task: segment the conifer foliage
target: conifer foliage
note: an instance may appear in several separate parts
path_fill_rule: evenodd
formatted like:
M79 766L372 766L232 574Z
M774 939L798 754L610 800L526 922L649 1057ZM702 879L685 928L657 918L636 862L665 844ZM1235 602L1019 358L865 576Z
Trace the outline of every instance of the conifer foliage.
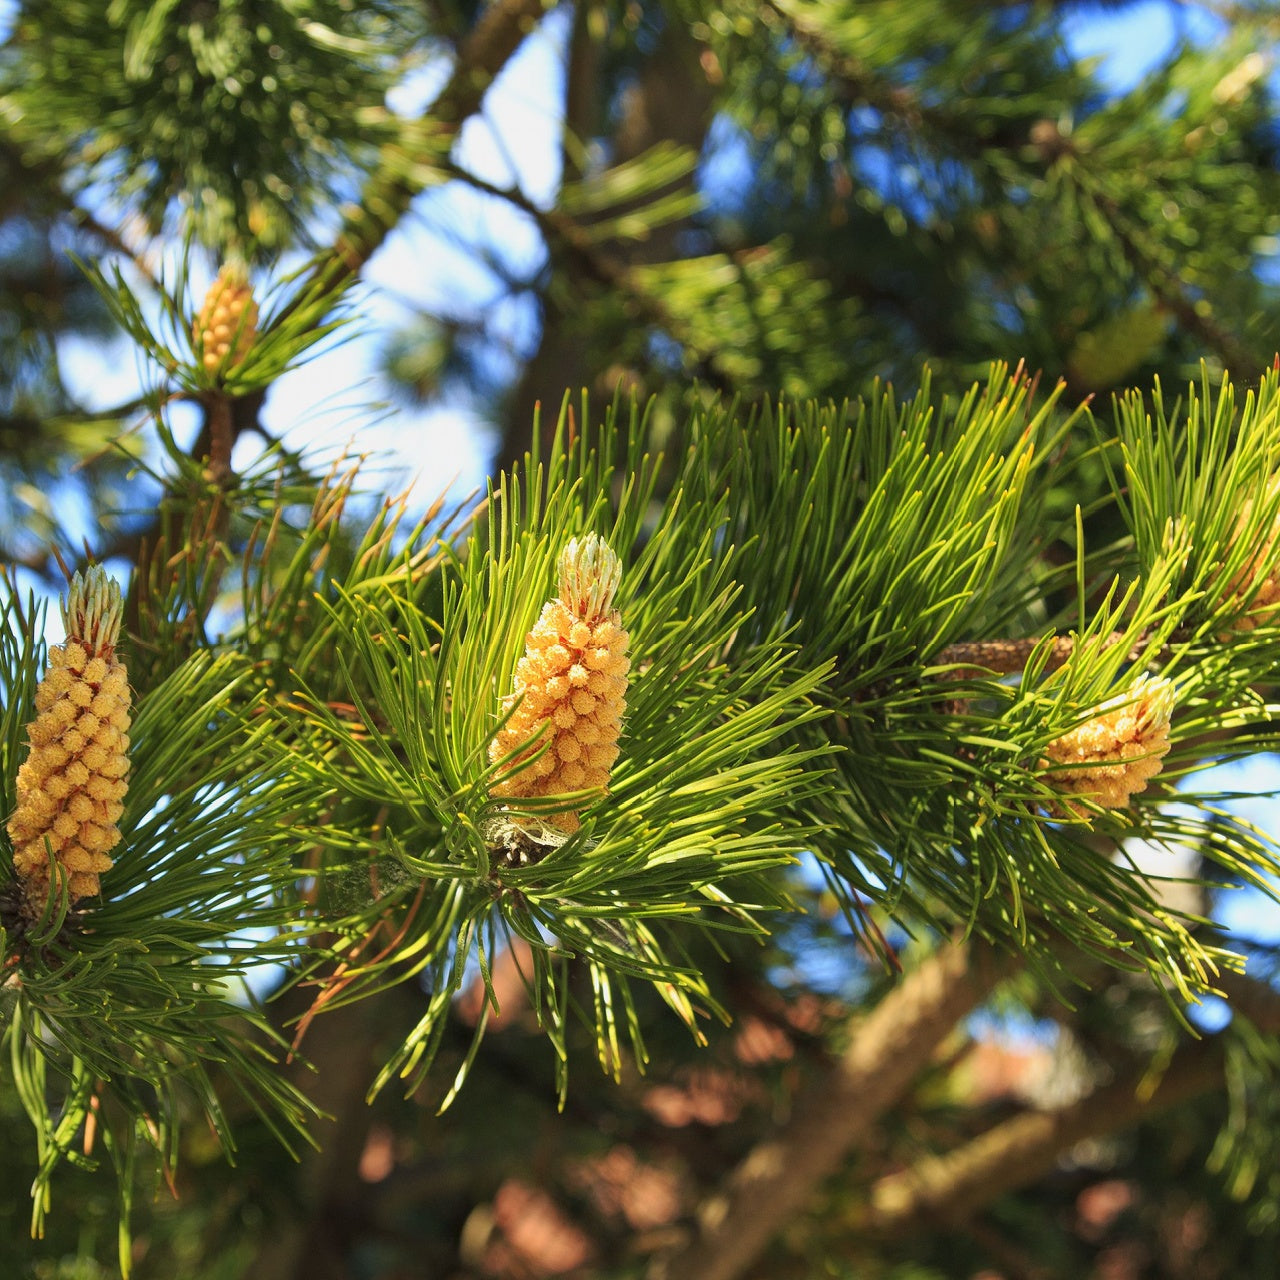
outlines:
M954 1274L936 1222L966 1222L1076 1148L1231 1085L1195 1133L1220 1193L1267 1204L1280 999L1220 910L1231 889L1275 904L1280 853L1217 770L1273 752L1280 691L1280 302L1260 265L1280 232L1270 90L1255 55L1267 5L1231 13L1212 48L1177 48L1132 91L1109 91L1064 44L1073 6L871 2L459 3L19 3L0 47L0 177L0 244L0 1021L7 1051L0 1091L20 1111L34 1234L62 1235L94 1167L111 1166L122 1273L302 1276L331 1228L420 1267L372 1204L395 1162L450 1173L427 1253L440 1274L548 1275L501 1210L517 1134L555 1132L541 1214L577 1205L574 1265L604 1276L733 1280L760 1266L889 1277ZM371 323L369 259L438 197L463 190L518 215L545 255L532 269L468 244L513 304L538 297L538 322L513 340L500 305L427 304L387 346L401 393L430 400L462 385L495 429L499 465L484 494L382 498L382 463L275 436L286 376ZM463 128L533 32L551 33L567 69L562 178L549 201L470 169ZM1077 1055L1071 1102L1003 1118L969 1107L947 1035L989 1000L1058 1025ZM68 334L109 326L142 372L136 398L92 411L72 403L58 356ZM1007 1211L1025 1273L1068 1246ZM663 1211L604 1194L622 1167L667 1192ZM1210 994L1227 998L1231 1024L1193 1045L1186 1018ZM38 289L9 246L67 247ZM732 1142L679 1144L672 1130L742 1116ZM269 1184L287 1185L304 1227L274 1231ZM1239 1237L1274 1242L1276 1214L1259 1210ZM338 1117L335 1163L314 1160L330 1111ZM143 1193L158 1179L182 1194L171 1212ZM214 1148L250 1172L216 1183ZM303 1174L268 1175L278 1150L302 1161ZM89 529L56 517L71 494Z

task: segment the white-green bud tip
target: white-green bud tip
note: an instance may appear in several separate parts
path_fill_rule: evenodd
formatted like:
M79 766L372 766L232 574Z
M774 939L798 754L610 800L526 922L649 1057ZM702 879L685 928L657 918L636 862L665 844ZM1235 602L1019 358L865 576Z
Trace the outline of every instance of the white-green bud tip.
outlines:
M122 597L119 584L109 577L102 565L91 565L85 571L74 574L61 609L65 632L68 639L78 641L91 653L99 654L114 649L119 637L122 611Z
M559 559L559 596L563 603L579 616L587 620L599 619L611 610L621 574L621 566L617 556L607 543L594 532L580 539L570 539Z

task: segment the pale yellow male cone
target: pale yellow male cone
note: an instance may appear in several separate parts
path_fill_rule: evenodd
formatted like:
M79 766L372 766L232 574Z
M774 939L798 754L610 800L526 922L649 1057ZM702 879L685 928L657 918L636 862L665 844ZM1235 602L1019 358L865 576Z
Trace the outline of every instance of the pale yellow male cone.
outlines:
M251 349L257 334L258 310L245 268L238 264L229 263L224 265L207 293L193 324L194 349L207 373L213 374L224 371L241 362Z
M1256 553L1246 561L1226 585L1227 593L1243 610L1232 624L1231 631L1248 632L1259 626L1280 621L1280 574L1275 570L1259 577L1261 567L1273 558L1277 540L1280 536L1280 519L1267 532ZM1254 506L1253 499L1246 499L1236 524L1235 537L1241 536ZM1280 483L1280 477L1273 477L1267 484L1268 497L1273 496Z
M37 716L27 727L29 753L16 778L17 804L7 823L15 871L22 881L28 912L38 916L47 898L50 873L48 849L65 871L70 902L100 892L99 876L113 866L110 854L121 838L117 825L127 789L130 696L126 671L115 652L120 627L121 599L119 586L97 565L72 579L62 612L67 640L49 650L48 667L35 695Z
M1122 808L1158 774L1170 746L1168 734L1176 688L1168 678L1141 675L1130 689L1100 704L1087 721L1048 744L1047 759L1040 763L1047 779L1063 796L1062 811L1086 817L1089 810L1069 797L1085 798L1101 808Z
M496 763L532 739L534 743L510 762L494 789L495 794L517 798L551 796L585 790L606 793L612 765L617 760L630 664L627 655L628 636L612 603L621 574L617 556L599 536L591 534L568 542L559 560L558 596L545 604L526 640L525 654L517 664L513 693L504 705L516 707L489 747L490 760ZM547 822L569 833L579 828L579 813L571 811L547 816Z

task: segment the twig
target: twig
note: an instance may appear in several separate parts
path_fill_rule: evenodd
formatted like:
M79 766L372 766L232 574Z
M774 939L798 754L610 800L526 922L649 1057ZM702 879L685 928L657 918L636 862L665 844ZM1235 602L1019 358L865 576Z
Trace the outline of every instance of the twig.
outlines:
M878 1118L910 1088L915 1078L956 1022L983 1000L1016 963L973 941L946 945L903 979L858 1026L848 1047L827 1078L806 1092L805 1102L779 1133L756 1147L732 1174L725 1190L703 1205L697 1236L680 1252L654 1260L650 1280L732 1280L743 1275L757 1260L775 1234L811 1203L814 1192L871 1134Z
M1077 167L1076 180L1111 228L1129 265L1161 305L1172 314L1185 331L1196 336L1209 349L1217 353L1236 379L1247 379L1260 375L1266 364L1257 354L1247 350L1235 335L1218 324L1208 309L1206 300L1193 301L1180 278L1156 260L1156 256L1140 243L1140 233L1130 225L1119 204L1092 176Z
M490 85L550 5L549 0L497 0L485 11L463 44L454 71L429 110L428 118L439 126L414 155L413 147L397 146L394 157L383 164L366 182L359 205L347 210L342 228L313 270L312 277L326 288L336 288L358 273L377 250L425 185L408 175L418 159L434 164L467 119L478 110Z
M99 239L108 247L128 259L139 273L156 292L163 292L163 286L146 255L129 244L120 229L102 222L93 213L77 203L68 202L67 212L70 219Z
M214 391L207 396L204 403L209 433L208 456L208 470L215 483L224 484L232 479L231 458L237 432L233 428L232 401L222 391Z
M0 543L0 567L9 566L25 569L51 581L56 577L52 570L52 552L48 550L39 550L21 551Z
M953 678L964 678L974 675L992 673L1007 675L1023 671L1032 653L1043 641L1034 637L1016 640L996 640L963 642L947 646L938 653L930 665L961 668L947 674ZM1074 636L1053 638L1044 670L1051 671L1058 669L1068 662L1076 650L1077 640ZM1124 641L1126 633L1113 631L1100 642L1104 650ZM1131 647L1130 658L1135 661L1141 654L1141 643Z
M1006 1193L1029 1184L1050 1170L1064 1152L1086 1139L1100 1137L1132 1127L1141 1120L1221 1085L1224 1067L1221 1042L1213 1039L1187 1044L1175 1053L1153 1088L1145 1071L1136 1071L1069 1106L1049 1111L1026 1111L985 1131L968 1143L944 1155L925 1158L912 1167L880 1179L872 1188L868 1204L855 1214L850 1226L856 1231L901 1236L923 1220L959 1222Z
M848 100L863 102L879 111L901 118L909 127L918 125L925 110L914 89L872 77L863 64L846 51L832 44L820 25L774 0L767 0L760 7L763 21L768 25L783 28L786 34L836 82Z
M731 390L733 380L721 366L721 349L698 338L687 323L668 309L660 298L642 287L630 266L601 249L584 226L562 212L541 209L516 187L503 187L489 182L457 166L447 165L450 174L481 192L505 200L534 219L543 235L552 243L573 256L580 278L591 281L628 300L639 317L657 325L697 357L704 367L703 382L712 389L727 392Z

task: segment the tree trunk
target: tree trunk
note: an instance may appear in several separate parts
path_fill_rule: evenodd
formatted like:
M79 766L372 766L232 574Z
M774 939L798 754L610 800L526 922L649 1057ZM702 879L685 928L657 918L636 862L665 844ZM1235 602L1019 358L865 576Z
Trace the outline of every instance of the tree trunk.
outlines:
M671 18L636 83L624 94L621 119L611 141L612 160L617 164L634 158L665 139L701 153L713 115L714 92L700 61L700 48L683 24ZM540 346L520 378L508 406L493 470L509 468L527 449L536 410L541 406L541 432L545 441L554 428L565 392L572 392L575 402L583 385L589 386L594 372L587 363L583 335L576 331L571 305L544 296ZM591 42L582 4L573 37L566 93L566 132L578 141L590 136L598 98L594 85L581 83L581 78L596 76L596 61L583 46ZM677 240L685 224L678 222L655 228L648 238L608 241L599 246L600 253L626 266L667 261L677 256ZM566 177L573 175L578 148L571 142L564 148ZM567 291L571 296L575 286L570 274Z
M756 1262L774 1236L810 1204L817 1189L872 1132L879 1117L905 1093L957 1021L979 1004L1014 966L1010 958L998 956L980 943L947 944L912 972L874 1008L855 1031L851 1043L826 1080L808 1088L793 1118L777 1135L756 1147L733 1173L724 1192L703 1205L697 1235L683 1251L655 1261L650 1280L737 1280Z

